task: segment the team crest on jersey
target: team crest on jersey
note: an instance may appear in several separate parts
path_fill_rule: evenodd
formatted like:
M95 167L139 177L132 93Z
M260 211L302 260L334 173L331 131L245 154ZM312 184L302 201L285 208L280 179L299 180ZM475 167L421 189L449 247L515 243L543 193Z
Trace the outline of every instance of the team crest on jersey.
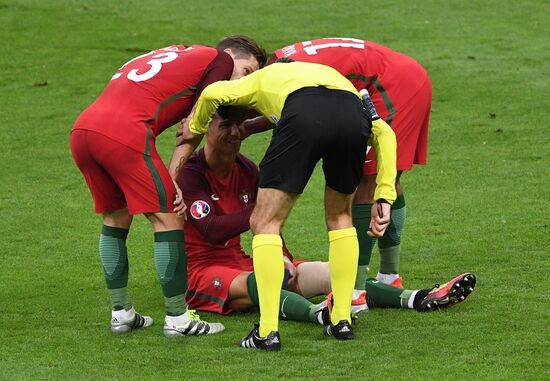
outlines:
M190 211L191 216L196 219L201 219L205 217L209 214L210 210L210 208L209 204L204 201L200 200L196 200L191 206Z
M241 202L244 206L247 206L250 201L250 197L248 193L245 189L242 189L239 195L239 198Z
M211 284L212 284L213 287L216 288L216 289L221 287L223 283L222 282L220 278L218 277L217 277L213 279Z

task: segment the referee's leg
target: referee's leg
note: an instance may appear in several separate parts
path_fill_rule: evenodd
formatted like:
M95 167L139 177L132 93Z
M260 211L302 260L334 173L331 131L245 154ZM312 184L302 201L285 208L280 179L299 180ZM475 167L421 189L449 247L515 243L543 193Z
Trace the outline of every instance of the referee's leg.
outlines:
M344 194L336 191L327 186L325 188L325 212L329 241L329 260L332 289L334 300L334 305L331 317L332 324L336 325L343 320L351 323L350 311L355 280L355 276L357 269L359 250L356 231L353 226L351 209L352 209L353 194Z
M282 250L282 240L280 234L283 225L298 196L299 195L271 188L259 188L255 207L250 219L251 229L254 235L252 241L254 270L256 277L260 310L260 324L259 331L260 337L266 337L273 331L278 331L278 320L281 286L284 275L284 266Z

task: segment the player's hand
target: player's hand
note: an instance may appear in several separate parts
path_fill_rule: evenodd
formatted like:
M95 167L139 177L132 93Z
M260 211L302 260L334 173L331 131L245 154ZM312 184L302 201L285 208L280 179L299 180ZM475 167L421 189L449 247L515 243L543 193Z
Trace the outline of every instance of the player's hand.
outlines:
M177 129L176 136L176 146L181 146L179 145L183 144L183 135L184 123L188 122L187 121L184 117L181 121L179 128Z
M371 220L369 225L370 229L367 234L371 237L382 237L390 221L391 207L390 203L377 201L373 205L371 211Z
M183 216L184 220L186 220L186 206L183 200L182 192L181 190L175 181L174 180L174 185L176 189L176 195L174 203L174 213L181 217Z
M289 258L285 256L283 256L284 262L284 267L289 271L288 288L290 290L294 289L294 284L297 280L297 269Z
M239 138L241 141L245 139L251 135L250 131L247 127L246 121L243 121L237 125L238 132L239 134Z

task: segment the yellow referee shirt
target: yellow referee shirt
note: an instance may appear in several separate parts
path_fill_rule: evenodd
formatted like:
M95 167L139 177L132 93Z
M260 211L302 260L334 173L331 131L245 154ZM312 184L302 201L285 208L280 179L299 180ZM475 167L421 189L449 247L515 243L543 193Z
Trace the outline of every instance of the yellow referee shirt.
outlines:
M353 93L360 99L360 95L352 84L336 70L324 65L301 62L291 62L289 63L274 63L237 80L233 81L218 81L206 87L201 94L197 102L193 118L189 124L189 129L193 134L200 135L205 133L218 107L223 105L228 106L244 106L256 110L273 123L277 123L280 119L287 96L300 88L323 86L330 89L344 90ZM368 143L376 149L378 173L375 200L382 198L391 203L396 199L395 185L396 171L396 143L394 131L384 122L373 123L371 138Z

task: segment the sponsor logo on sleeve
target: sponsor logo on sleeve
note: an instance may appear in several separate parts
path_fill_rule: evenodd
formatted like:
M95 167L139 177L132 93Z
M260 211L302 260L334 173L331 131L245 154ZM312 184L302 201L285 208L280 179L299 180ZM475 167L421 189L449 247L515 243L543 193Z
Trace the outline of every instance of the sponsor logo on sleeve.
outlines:
M195 219L201 219L205 217L209 214L210 210L210 207L208 203L202 200L197 200L191 205L190 212L191 216Z

